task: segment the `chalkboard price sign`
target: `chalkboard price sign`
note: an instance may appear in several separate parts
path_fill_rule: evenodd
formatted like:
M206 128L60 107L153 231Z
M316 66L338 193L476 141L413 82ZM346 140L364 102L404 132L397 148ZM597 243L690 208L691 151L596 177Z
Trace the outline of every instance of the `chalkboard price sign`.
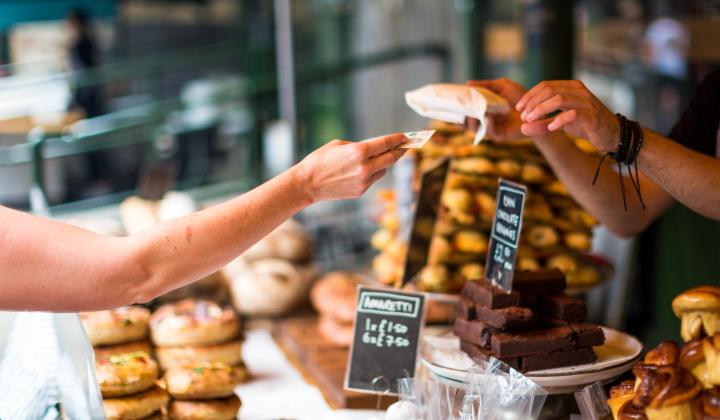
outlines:
M525 186L502 179L500 179L497 195L496 210L488 250L485 277L495 285L508 292L512 290L512 282L522 226L522 218L527 190Z
M354 330L354 337L350 353L346 378L345 388L349 390L383 394L397 394L397 380L414 376L420 337L424 319L424 296L420 294L408 293L391 290L359 287Z

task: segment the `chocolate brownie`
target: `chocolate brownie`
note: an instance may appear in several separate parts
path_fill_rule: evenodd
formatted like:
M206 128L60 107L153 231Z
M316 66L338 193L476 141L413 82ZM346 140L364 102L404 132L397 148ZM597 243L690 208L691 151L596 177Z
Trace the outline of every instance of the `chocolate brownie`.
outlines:
M475 308L477 319L486 323L493 327L502 330L521 330L531 328L534 324L534 317L533 313L529 308L515 307L511 307L496 309L491 309L477 305Z
M540 302L539 309L543 316L547 316L553 318L573 322L584 322L587 318L587 307L584 301L560 292L559 294L545 295L540 297Z
M472 320L476 318L475 305L473 301L469 298L461 295L459 301L457 308L456 314L456 318L459 319Z
M470 321L459 318L455 321L453 331L462 340L478 345L485 348L489 348L492 333L496 331L494 328L480 321L474 320L475 321Z
M540 354L545 354L557 351L565 351L575 348L574 331L568 327L556 327L548 329L528 331L513 333L499 332L492 335L490 348L493 353L502 357L515 357Z
M521 293L534 294L549 294L562 292L566 287L566 281L565 276L559 269L547 269L536 271L515 271L513 279L513 290Z
M486 281L471 281L465 283L462 294L472 299L477 305L492 309L508 307L518 306L520 301L519 293L512 291L508 293Z
M461 350L468 354L472 360L477 361L488 361L492 356L499 360L503 362L514 369L518 370L520 366L520 359L511 357L512 358L500 358L495 356L489 351L481 347L471 343L465 341L461 341Z
M604 331L598 325L587 323L570 323L570 328L575 332L576 347L586 347L599 346L605 343Z
M567 351L560 351L542 355L534 355L522 357L520 365L523 372L569 366L591 363L595 361L597 357L592 348L579 348Z

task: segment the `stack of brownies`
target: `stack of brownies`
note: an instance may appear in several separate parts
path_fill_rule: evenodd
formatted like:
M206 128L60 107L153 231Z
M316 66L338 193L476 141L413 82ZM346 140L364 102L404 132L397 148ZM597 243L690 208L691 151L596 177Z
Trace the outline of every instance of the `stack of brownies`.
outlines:
M458 313L454 326L454 332L461 340L461 348L473 359L487 360L493 357L522 372L576 365L594 362L597 357L592 347L602 345L605 339L603 331L598 325L586 323L587 307L583 301L564 293L566 282L564 274L556 269L537 271L519 271L514 274L513 289L509 294L486 281L474 281L466 283L462 292Z

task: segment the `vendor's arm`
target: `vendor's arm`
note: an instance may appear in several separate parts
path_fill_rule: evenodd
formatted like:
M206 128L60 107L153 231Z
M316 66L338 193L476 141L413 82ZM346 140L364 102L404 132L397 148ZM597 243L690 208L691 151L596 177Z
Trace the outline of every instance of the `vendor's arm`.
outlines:
M591 186L598 164L598 158L581 151L570 138L560 130L551 131L547 129L547 123L533 122L524 122L519 111L511 110L509 114L494 116L488 123L488 136L494 139L511 140L525 135L532 137L537 147L543 154L555 173L571 194L583 207L600 220L602 224L615 233L622 236L628 236L641 232L660 214L674 203L674 199L652 180L640 174L641 191L647 208L642 210L634 194L633 186L627 177L623 178L629 210L625 212L619 184L620 180L615 168L607 160L601 168L597 183ZM508 79L499 79L490 81L474 81L469 84L487 88L503 96L514 106L518 103L527 91L522 86Z
M293 168L239 197L183 218L170 221L132 236L121 238L106 237L55 221L0 207L0 310L32 310L73 311L94 310L147 301L159 295L192 282L219 269L298 211L317 201L358 197L403 155L403 150L395 148L405 140L401 134L359 143L333 141L310 155Z
M616 117L579 81L557 81L555 82L544 82L532 89L518 102L517 109L522 112L521 117L525 122L522 131L531 134L562 130L578 136L587 138L602 152L616 151L619 140L619 124ZM720 219L720 159L696 152L647 129L643 129L645 142L638 156L638 168L645 176L659 186L675 199L699 213L716 220ZM554 117L545 119L545 115L556 110L562 111ZM654 211L649 215L655 217Z

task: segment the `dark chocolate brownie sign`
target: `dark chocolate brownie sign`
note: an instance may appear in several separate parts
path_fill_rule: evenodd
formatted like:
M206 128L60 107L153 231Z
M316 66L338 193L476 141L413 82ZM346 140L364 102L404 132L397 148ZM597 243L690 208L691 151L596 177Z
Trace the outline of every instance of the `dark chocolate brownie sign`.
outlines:
M527 188L523 185L500 179L497 197L496 209L488 251L485 277L495 285L508 292L512 291L512 281L522 225L522 219Z
M382 289L371 289L360 286L354 329L354 336L349 359L345 385L346 389L365 392L397 394L397 379L414 377L421 330L424 316L424 296L420 294L407 293Z

